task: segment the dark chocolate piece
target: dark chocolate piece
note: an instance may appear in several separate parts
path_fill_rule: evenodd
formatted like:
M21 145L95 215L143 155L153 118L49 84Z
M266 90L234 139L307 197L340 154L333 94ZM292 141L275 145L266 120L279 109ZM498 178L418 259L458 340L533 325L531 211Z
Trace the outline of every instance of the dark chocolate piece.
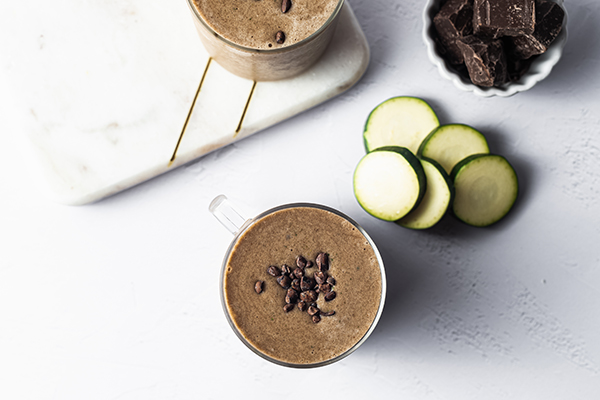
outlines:
M473 30L475 34L489 37L495 39L504 36L516 36L530 34L534 33L535 21L535 0L474 0L473 17Z
M508 78L511 82L515 82L519 80L529 69L533 61L537 58L535 56L527 59L518 59L507 57L507 64Z
M546 52L551 43L553 42L562 30L562 25L565 13L563 9L556 3L548 1L536 1L536 9L535 13L536 23L534 32L531 34L526 34L511 38L514 48L514 53L518 58L527 59L534 55L538 55Z
M472 82L477 85L486 87L499 86L507 82L507 77L506 58L501 40L494 40L485 38L481 38L471 35L456 42L461 50Z
M433 22L438 35L439 41L448 61L454 64L459 64L464 62L462 54L460 50L456 44L456 40L465 36L472 34L473 28L472 22L473 20L473 0L449 0L443 5L438 13L434 17Z

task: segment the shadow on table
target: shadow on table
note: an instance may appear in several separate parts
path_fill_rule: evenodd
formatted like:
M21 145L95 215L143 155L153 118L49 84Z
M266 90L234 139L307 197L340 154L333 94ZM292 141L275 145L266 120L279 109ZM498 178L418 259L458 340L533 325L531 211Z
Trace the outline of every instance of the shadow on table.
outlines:
M535 191L536 171L533 164L514 156L507 157L516 171L519 181L520 189L519 196L510 213L500 221L488 227L480 228L469 226L453 216L451 210L435 227L421 231L410 230L394 224L385 225L383 230L379 227L371 229L366 228L379 248L386 266L387 282L387 293L385 309L378 326L373 334L373 338L388 336L381 333L399 329L406 330L416 329L413 323L433 314L448 314L460 317L460 310L468 306L464 303L469 301L467 294L472 295L471 285L475 286L478 282L476 275L482 272L481 268L475 266L471 258L476 257L478 247L514 226L532 198ZM504 149L497 139L503 135L487 129L486 134L489 138L491 147L498 150L497 154L502 154Z
M588 5L583 5L578 2L567 2L566 7L568 14L568 40L561 59L548 77L526 94L533 96L540 96L555 95L559 93L571 93L575 91L585 91L591 78L595 80L598 74L597 61L600 57L600 48L597 44L597 39L600 35L600 15L597 8L593 9Z

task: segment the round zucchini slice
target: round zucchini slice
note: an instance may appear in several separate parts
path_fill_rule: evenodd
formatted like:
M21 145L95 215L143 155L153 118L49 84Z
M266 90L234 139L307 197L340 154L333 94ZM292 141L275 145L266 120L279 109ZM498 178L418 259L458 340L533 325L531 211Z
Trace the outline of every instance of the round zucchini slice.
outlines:
M432 160L420 159L427 179L427 186L425 194L419 205L404 217L395 222L404 227L412 229L426 229L435 225L445 215L453 201L454 193L454 186L450 177L438 163Z
M424 195L427 183L424 171L418 159L406 148L395 146L389 146L376 149L364 156L358 164L355 171L353 181L355 197L363 209L373 216L386 221L395 221L403 217L419 204Z
M377 106L370 114L365 125L363 135L366 151L370 152L377 148L387 146L397 146L406 147L415 154L424 138L434 129L439 126L438 117L428 103L421 99L413 97L395 97L385 101Z
M458 124L449 124L440 126L430 133L423 141L420 146L417 155L421 157L435 160L450 174L454 166L460 161L473 154L489 154L489 149L488 144L483 134L468 125Z
M516 200L518 193L518 179L515 171L508 161L504 157L497 155L481 154L469 156L454 167L452 174L456 193L453 205L454 214L461 220L470 225L481 227L490 225L500 220L509 212Z

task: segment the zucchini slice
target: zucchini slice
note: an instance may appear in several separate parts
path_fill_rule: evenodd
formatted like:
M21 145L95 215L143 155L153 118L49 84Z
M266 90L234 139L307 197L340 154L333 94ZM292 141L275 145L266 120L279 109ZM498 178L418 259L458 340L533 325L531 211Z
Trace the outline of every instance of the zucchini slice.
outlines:
M435 160L450 174L454 166L460 161L473 154L489 154L489 149L488 144L484 136L480 132L469 126L461 124L450 124L440 126L429 134L423 141L420 146L417 155L421 157Z
M428 103L421 99L413 97L395 97L385 101L377 106L370 114L365 125L363 135L366 151L370 152L377 148L385 146L399 146L409 148L415 155L422 140L434 129L439 126L439 119Z
M404 216L419 204L424 195L427 183L423 167L417 158L406 148L395 146L388 146L379 148L365 155L358 164L354 173L353 183L355 197L363 209L373 216L386 221L396 221Z
M497 155L481 154L469 156L456 165L452 172L456 194L453 204L454 214L461 220L470 225L481 227L490 225L500 220L510 211L518 195L518 180L514 169L504 157Z
M438 163L432 160L420 159L427 179L427 186L425 194L419 205L404 217L395 222L404 227L412 229L426 229L435 225L446 213L453 200L454 194L454 186L450 177Z

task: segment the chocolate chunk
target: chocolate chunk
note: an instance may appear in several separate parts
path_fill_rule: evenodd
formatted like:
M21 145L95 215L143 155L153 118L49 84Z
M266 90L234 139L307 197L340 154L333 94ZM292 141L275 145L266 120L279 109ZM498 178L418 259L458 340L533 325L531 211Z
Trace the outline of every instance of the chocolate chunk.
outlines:
M281 275L281 270L276 266L271 266L267 269L267 273L272 276L275 277L277 277Z
M495 39L504 36L515 36L533 33L535 24L535 0L474 0L473 17L473 30L475 34L489 37Z
M328 277L326 281L328 283L333 286L336 284L336 280L332 277Z
M292 4L291 0L283 0L282 2L281 9L283 13L287 13L288 12L292 5Z
M320 322L321 320L320 316L318 315L313 315L312 318L313 323L315 323L315 324Z
M456 44L456 40L465 36L472 34L473 28L472 22L473 20L473 0L448 0L441 8L434 18L433 23L438 35L438 39L449 62L453 64L459 64L463 62L463 58L462 53Z
M300 268L304 269L306 267L307 263L307 261L303 256L299 255L296 260L296 265Z
M331 291L324 296L326 302L328 302L334 300L336 297L336 293L335 291Z
M329 262L328 255L322 252L317 255L316 259L316 263L319 270L323 272L328 270L329 266Z
M477 85L486 87L499 86L507 82L507 76L506 59L501 41L482 38L471 35L456 42L461 50L472 82Z
M290 288L291 284L291 280L288 275L283 275L277 278L277 280L280 286L286 289Z
M526 59L507 58L507 62L508 78L510 81L515 82L519 80L529 69L532 63L532 62L538 57L534 56Z
M306 264L306 268L312 268L314 264L313 263L312 261L308 260Z
M335 315L336 312L332 310L333 311L323 312L321 311L319 315L322 316L327 317Z
M514 48L514 53L518 58L525 59L535 55L543 54L560 33L562 29L562 25L565 13L563 9L556 3L548 1L536 1L535 17L536 21L534 33L530 34L525 34L511 38Z
M260 280L256 282L254 287L257 294L258 294L262 293L263 289L263 286L264 282Z
M294 306L293 304L287 303L283 308L284 312L288 313L289 312L292 310L293 310Z

